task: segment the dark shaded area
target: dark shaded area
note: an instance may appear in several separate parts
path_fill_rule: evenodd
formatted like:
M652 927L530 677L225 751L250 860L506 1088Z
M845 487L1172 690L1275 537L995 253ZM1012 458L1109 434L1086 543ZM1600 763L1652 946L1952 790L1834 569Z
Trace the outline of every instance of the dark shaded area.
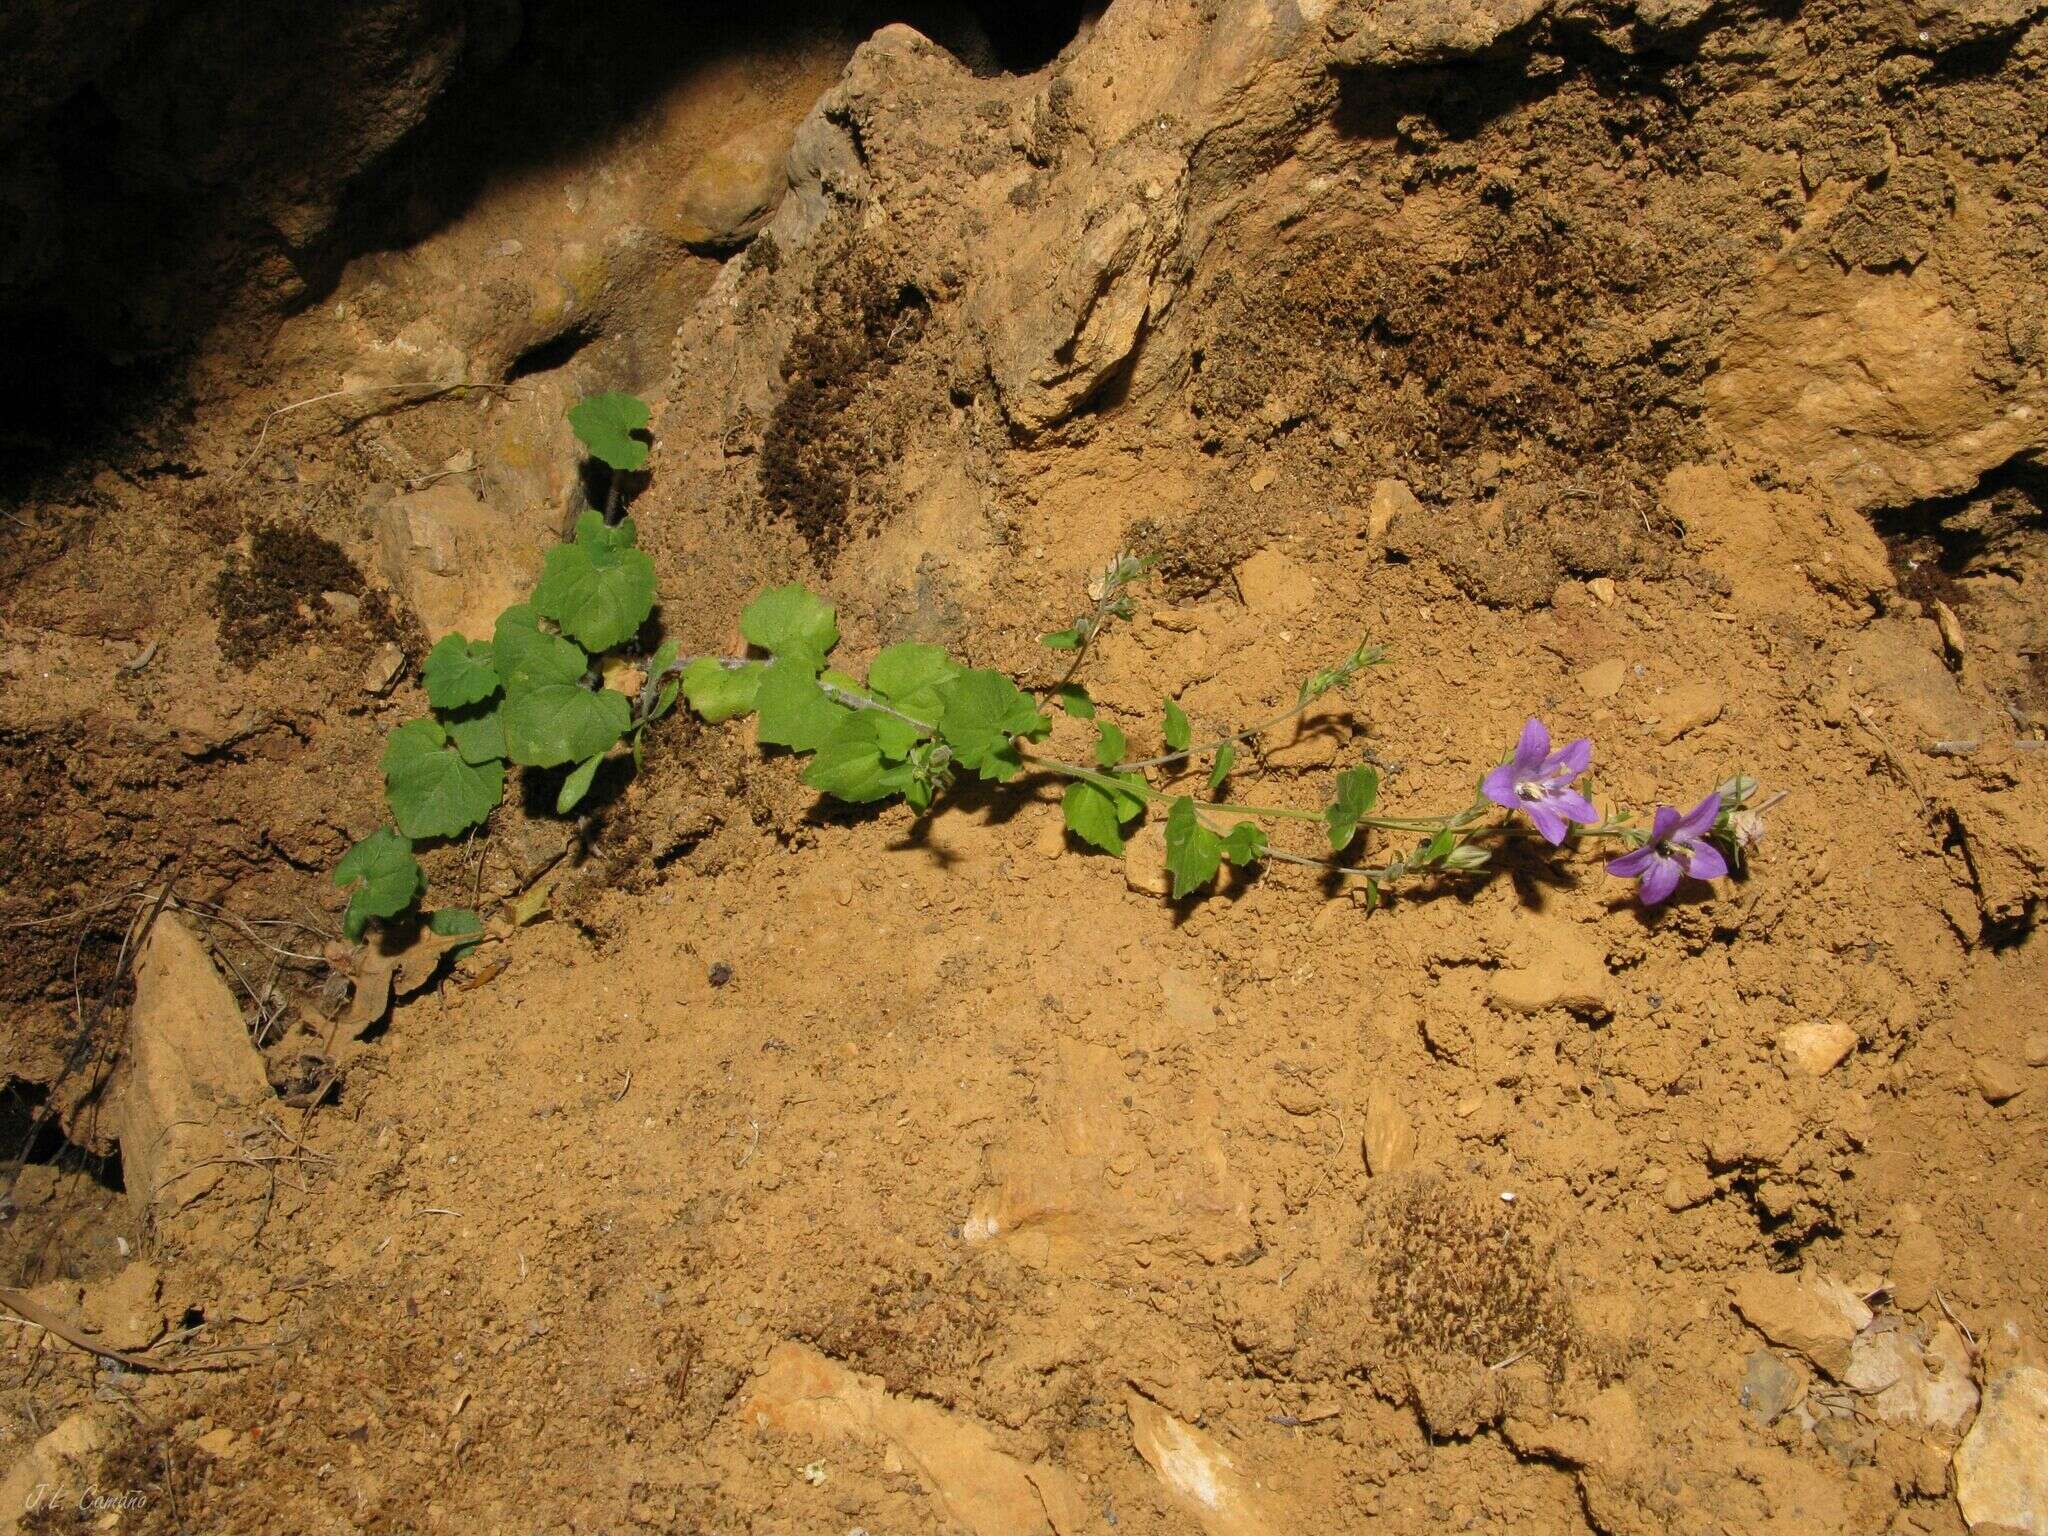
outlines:
M278 647L297 642L338 620L360 626L371 640L404 642L413 638L386 592L370 589L359 569L337 543L311 531L272 522L257 529L248 554L233 553L213 585L212 608L221 621L220 644L225 659L247 670ZM327 594L356 599L352 613L337 608Z
M820 37L852 44L892 21L912 24L981 73L1036 70L1052 59L1098 7L1081 0L868 0L838 4L817 0L625 0L600 8L562 0L347 0L311 9L282 0L205 0L196 4L112 0L36 20L34 46L0 63L0 74L41 70L41 80L0 79L0 202L0 500L56 495L65 466L88 461L143 473L176 453L175 444L132 435L127 424L173 416L191 349L225 327L260 328L329 294L348 262L367 252L409 246L460 215L490 183L602 148L689 73Z
M13 1078L0 1088L0 1192L11 1190L17 1168L29 1166L52 1166L67 1172L80 1172L112 1193L124 1192L122 1164L118 1148L103 1157L72 1144L65 1136L60 1121L48 1103L49 1092L47 1086Z
M839 546L857 519L856 488L864 475L888 460L892 446L852 408L862 395L879 384L922 336L931 308L925 295L870 251L855 250L824 268L832 276L813 302L814 321L790 345L783 366L786 384L761 443L759 483L771 512L792 522L813 549L827 555Z

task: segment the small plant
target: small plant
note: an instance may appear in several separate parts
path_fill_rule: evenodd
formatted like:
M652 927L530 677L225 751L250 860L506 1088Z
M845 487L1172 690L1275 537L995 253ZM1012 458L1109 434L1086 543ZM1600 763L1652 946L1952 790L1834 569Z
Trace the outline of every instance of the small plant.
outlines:
M504 610L488 640L450 633L428 652L421 674L431 713L391 731L381 763L394 829L381 828L351 848L334 870L334 883L350 893L342 925L349 939L360 937L370 919L392 920L415 909L426 891L414 844L459 837L482 825L501 801L508 764L541 770L573 765L556 792L556 812L566 814L585 798L605 757L624 741L638 764L644 730L674 706L677 685L666 674L674 646L656 652L645 683L631 696L606 684L653 610L657 578L629 517L614 522L593 509L581 515L573 539L549 551L531 600ZM620 476L645 465L648 449L634 434L645 427L649 409L632 396L606 395L581 402L568 416L584 445L614 473L609 504L616 511ZM433 931L447 935L475 930L476 915L457 909L430 914Z
M1209 888L1224 867L1284 863L1363 883L1369 906L1399 882L1480 875L1509 842L1551 851L1585 839L1618 845L1609 872L1636 880L1645 906L1662 904L1685 879L1715 880L1737 869L1764 833L1756 780L1734 776L1685 813L1659 805L1649 823L1598 811L1579 785L1591 766L1592 742L1582 737L1555 751L1543 723L1528 719L1513 751L1478 782L1470 804L1442 815L1389 815L1378 809L1379 771L1363 763L1335 774L1330 802L1317 811L1220 798L1244 747L1385 662L1383 649L1366 641L1303 680L1290 707L1249 727L1197 743L1182 707L1162 702L1162 754L1133 758L1124 729L1103 716L1077 677L1093 643L1111 622L1132 615L1130 590L1149 562L1119 553L1089 585L1090 608L1040 643L1071 658L1059 678L1034 694L1000 671L968 667L935 645L905 642L880 651L860 678L828 664L840 638L834 609L798 583L761 592L740 615L747 656L682 657L672 641L655 651L631 695L606 686L607 661L629 646L654 609L655 574L628 518L614 524L593 510L580 519L574 540L550 551L532 600L504 611L489 642L449 634L431 650L422 672L431 714L393 730L382 761L395 829L380 829L348 851L333 878L350 892L345 932L412 911L425 893L414 842L460 836L483 824L502 797L507 764L541 770L571 765L554 803L566 815L585 797L603 760L624 741L637 767L644 731L683 698L708 723L755 714L759 743L810 757L802 781L830 798L863 806L899 797L923 816L965 775L1001 785L1029 774L1064 778L1063 823L1085 845L1116 855L1146 816L1163 811L1167 874L1175 901ZM617 473L643 465L645 405L602 396L570 412L579 437ZM1093 726L1092 762L1072 762L1044 752L1052 704ZM1328 851L1314 855L1273 847L1265 823L1314 825ZM1366 832L1388 833L1413 845L1374 864L1359 856ZM432 913L436 933L473 932L474 913ZM1150 776L1198 779L1202 792L1159 787Z
M1592 743L1582 738L1555 752L1542 722L1529 719L1513 753L1479 782L1470 805L1442 815L1396 816L1378 811L1379 772L1365 763L1336 774L1330 802L1319 811L1218 799L1242 748L1385 661L1383 649L1367 642L1305 678L1288 709L1245 729L1196 744L1188 715L1172 699L1163 702L1160 755L1133 758L1124 729L1103 717L1075 675L1092 642L1111 620L1131 614L1128 590L1147 563L1120 553L1090 585L1091 608L1069 627L1040 637L1044 645L1074 658L1043 696L1094 727L1093 762L1069 762L1038 749L1053 723L1032 694L998 670L968 668L934 645L901 643L876 655L863 681L826 663L839 638L834 610L798 584L763 592L743 613L740 630L759 657L700 659L682 665L682 693L692 708L711 722L755 712L760 743L810 755L803 782L837 800L864 805L900 796L922 815L963 775L1003 784L1028 773L1065 778L1064 825L1084 844L1115 855L1145 816L1163 809L1167 869L1176 901L1209 887L1223 868L1279 861L1363 882L1370 904L1395 883L1426 877L1472 876L1488 869L1503 843L1535 840L1549 850L1581 838L1618 844L1610 872L1639 880L1642 903L1659 905L1687 878L1712 879L1728 874L1763 835L1754 779L1733 777L1684 815L1661 805L1647 828L1625 815L1602 816L1575 785L1590 767ZM1318 825L1329 855L1316 856L1275 848L1262 822ZM1354 856L1367 829L1415 839L1412 847L1377 864ZM1156 787L1147 771L1201 774L1202 793Z

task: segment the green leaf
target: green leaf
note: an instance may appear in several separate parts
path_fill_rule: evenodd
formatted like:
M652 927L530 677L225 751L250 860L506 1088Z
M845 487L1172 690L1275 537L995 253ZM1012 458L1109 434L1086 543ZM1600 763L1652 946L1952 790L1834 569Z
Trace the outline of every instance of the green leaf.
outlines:
M801 585L795 583L761 592L743 611L739 622L742 635L750 643L778 656L801 654L814 660L813 674L838 641L835 611Z
M908 789L914 776L909 768L888 763L876 729L882 718L868 712L845 713L829 738L819 749L803 775L803 783L837 799L858 804L877 801Z
M1095 705L1085 689L1079 684L1068 683L1059 685L1055 691L1063 709L1072 718L1093 719L1096 714Z
M1188 750L1192 737L1189 717L1173 700L1166 700L1165 708L1164 740L1169 749L1176 752Z
M1268 843L1267 833L1253 822L1240 820L1221 841L1223 856L1232 864L1240 867L1255 862L1264 856Z
M574 683L549 683L511 694L502 710L508 754L514 762L533 767L551 767L600 755L622 735L631 721L630 705L623 695L609 690L593 691Z
M1341 853L1353 841L1359 822L1377 802L1378 774L1373 768L1362 766L1339 774L1336 781L1336 798L1325 810L1324 815L1333 852Z
M427 924L430 931L439 936L450 937L482 932L483 925L479 915L474 910L458 908L443 908L435 910L427 915Z
M1062 812L1066 827L1085 842L1105 852L1120 855L1125 847L1121 827L1143 815L1145 802L1137 795L1110 792L1095 784L1077 780L1069 783L1062 797Z
M1080 645L1082 637L1078 628L1069 628L1040 635L1040 644L1049 649L1060 651L1076 650Z
M425 880L407 838L385 827L353 845L338 863L332 875L333 885L351 894L343 920L343 933L352 941L360 938L370 918L391 918L413 906L425 889Z
M937 686L959 675L961 669L940 646L907 643L891 646L878 654L868 670L867 691L920 720L934 721L941 707Z
M1223 840L1199 822L1191 796L1182 796L1175 799L1169 810L1165 832L1168 871L1172 880L1172 899L1178 900L1209 885L1218 874L1224 854Z
M519 604L505 610L497 621L492 646L494 667L508 695L543 684L572 683L580 680L589 666L587 655L572 642L538 629L539 613L531 604Z
M652 720L657 720L667 715L673 707L679 695L680 685L678 680L672 678L661 686L656 701L648 718Z
M566 777L558 794L555 810L557 815L567 815L588 793L604 755L600 753L586 759Z
M498 690L500 682L493 660L493 647L486 643L469 641L459 633L449 633L430 650L423 667L423 683L430 703L438 710L458 709L482 701Z
M1237 751L1234 744L1226 742L1216 752L1208 778L1208 790L1212 797L1217 793L1229 773L1237 758Z
M507 755L500 701L495 700L454 711L438 712L436 716L465 762L478 765L503 759Z
M938 728L961 766L976 771L983 779L1001 782L1021 771L1021 759L1012 741L1016 737L1038 738L1050 731L1050 722L1007 676L993 670L979 669L964 672L938 687L942 705Z
M389 737L382 761L388 801L399 829L408 839L452 837L485 820L503 796L503 768L500 763L470 764L452 744L442 726L434 720L417 720L396 728Z
M587 510L579 520L575 542L558 545L548 551L532 603L543 616L557 622L565 633L590 652L599 653L619 645L639 630L652 611L657 580L651 558L633 546L635 534L630 518L609 529L600 514Z
M721 658L699 658L683 671L681 682L682 693L693 711L708 722L716 723L753 711L765 667L757 661L729 667Z
M651 414L646 402L628 393L609 393L588 397L569 409L567 415L573 431L589 452L615 470L630 471L642 469L649 455L648 445L632 435L646 428Z
M1122 762L1127 754L1127 741L1123 732L1115 725L1106 721L1099 721L1097 725L1097 739L1094 750L1097 764L1104 767L1113 767Z
M758 738L763 744L783 746L799 751L815 751L826 743L849 712L829 700L818 685L814 660L801 653L776 658L762 670L756 698Z

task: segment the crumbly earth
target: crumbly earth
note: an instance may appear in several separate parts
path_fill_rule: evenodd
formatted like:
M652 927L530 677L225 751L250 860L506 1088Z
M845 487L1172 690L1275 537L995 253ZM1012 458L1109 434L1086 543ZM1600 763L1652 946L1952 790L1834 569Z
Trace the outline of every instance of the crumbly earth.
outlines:
M582 164L508 177L412 248L364 257L257 351L203 353L180 406L134 423L118 453L41 471L0 530L7 1134L55 1112L14 1191L5 1276L62 1314L94 1316L135 1250L158 1268L159 1352L255 1345L254 1362L206 1375L118 1371L32 1327L9 1328L0 1425L12 1450L82 1412L105 1431L73 1481L148 1495L102 1528L138 1531L1961 1532L1949 1465L1957 1428L1885 1418L1730 1303L1759 1274L1838 1279L1916 1337L1958 1329L1979 1385L2048 1338L2041 912L2048 881L2048 401L2041 315L2048 290L2048 20L2031 4L1872 6L1119 4L1034 75L972 69L904 27L849 50L795 42L686 83ZM509 561L554 537L582 494L560 406L594 387L639 387L657 405L654 471L631 504L685 650L726 650L753 589L803 578L837 603L848 661L913 638L1049 683L1038 634L1072 619L1091 573L1134 544L1161 562L1084 663L1090 692L1147 749L1170 697L1206 732L1275 714L1312 669L1375 637L1390 663L1244 756L1242 796L1313 810L1343 766L1377 762L1390 809L1453 809L1532 715L1592 739L1602 801L1687 804L1738 769L1783 793L1749 872L1645 914L1589 853L1513 859L1481 881L1402 890L1385 907L1281 865L1178 906L1147 892L1144 842L1121 864L1062 835L1055 783L962 792L931 818L822 806L742 728L670 720L579 824L553 820L551 783L513 794L478 847L434 851L431 879L491 905L545 888L545 915L454 964L360 1044L335 1036L353 974L325 871L377 818L381 734L419 710L416 572L391 553L392 500L453 483L497 514ZM162 882L214 945L282 1094L272 1134L206 1203L138 1231L98 1111L126 1016L122 936ZM753 245L726 260L639 238L738 113L791 135L789 193ZM1774 1344L1805 1399L1757 1412L1756 1354ZM1209 1504L1166 1470L1227 1457Z

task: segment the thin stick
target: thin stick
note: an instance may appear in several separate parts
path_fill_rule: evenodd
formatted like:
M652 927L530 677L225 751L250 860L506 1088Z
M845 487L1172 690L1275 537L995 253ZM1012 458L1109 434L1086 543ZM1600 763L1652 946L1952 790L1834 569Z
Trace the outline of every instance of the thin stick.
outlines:
M252 1360L204 1362L211 1355L261 1351L275 1346L262 1345L240 1346L214 1351L173 1362L156 1361L143 1356L112 1349L94 1342L76 1325L34 1302L18 1291L0 1288L0 1304L23 1320L90 1354L142 1372L161 1374L237 1369L256 1363Z

